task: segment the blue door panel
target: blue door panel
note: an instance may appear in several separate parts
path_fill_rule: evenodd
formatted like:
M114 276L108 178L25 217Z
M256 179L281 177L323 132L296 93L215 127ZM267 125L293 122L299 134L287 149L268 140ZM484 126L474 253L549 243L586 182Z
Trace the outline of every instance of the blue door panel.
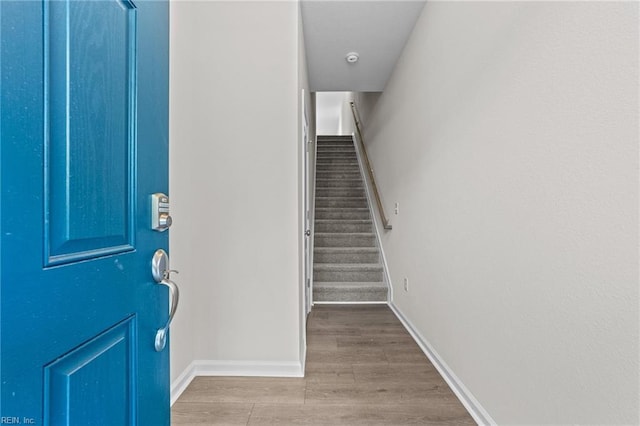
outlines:
M158 353L154 349L155 333L167 320L168 292L151 278L150 261L156 248L168 249L168 235L150 230L149 194L168 191L168 5L166 1L138 0L134 4L117 0L33 1L0 0L0 342L0 416L34 419L35 424L110 424L169 425L169 347ZM107 410L115 421L103 422ZM65 43L69 51L60 52Z
M73 424L90 426L113 425L135 425L135 401L131 396L135 393L136 379L134 357L134 324L135 318L131 317L45 367L44 405L45 409L44 425L62 425Z
M44 3L45 134L46 162L46 213L47 265L55 265L133 249L133 195L136 116L135 112L136 76L136 11L130 3L117 0L93 1L77 1L69 0Z

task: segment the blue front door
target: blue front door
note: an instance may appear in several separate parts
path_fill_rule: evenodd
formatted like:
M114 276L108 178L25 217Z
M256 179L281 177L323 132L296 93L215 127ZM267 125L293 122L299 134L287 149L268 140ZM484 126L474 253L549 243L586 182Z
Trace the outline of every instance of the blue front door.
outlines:
M1 164L0 176L1 372L0 423L60 425L169 425L169 347L157 351L154 347L155 331L166 323L168 310L167 287L156 284L151 274L151 259L157 248L167 249L168 234L151 230L151 193L168 192L168 3L161 0L89 0L19 1L1 0L0 4Z

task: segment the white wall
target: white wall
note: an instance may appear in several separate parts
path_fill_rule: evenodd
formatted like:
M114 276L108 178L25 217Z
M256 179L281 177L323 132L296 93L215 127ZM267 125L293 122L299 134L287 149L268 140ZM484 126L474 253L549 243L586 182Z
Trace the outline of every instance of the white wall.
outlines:
M342 106L347 92L317 92L316 97L317 135L341 135L341 124Z
M365 137L387 211L393 212L393 203L400 202L400 215L392 216L393 230L384 234L383 241L394 286L394 302L497 423L506 425L537 424L639 424L638 313L638 2L428 2L397 67L367 122ZM402 291L402 277L409 277L409 293Z
M367 122L379 99L382 93L383 92L358 92L353 94L353 98L357 105L360 118L363 123Z
M340 126L341 130L341 134L351 134L357 131L350 102L355 102L358 114L361 121L361 124L366 122L375 106L382 92L346 92L342 105Z
M345 92L344 95L341 106L340 115L340 120L339 127L340 131L339 134L344 135L352 135L356 131L355 124L351 107L350 103L354 100L355 92Z
M224 363L255 366L301 365L301 335L304 326L300 313L300 160L300 90L304 76L299 75L299 11L297 2L171 2L171 191L174 226L171 231L172 268L179 269L182 299L172 330L172 381L194 360L208 360L213 367Z

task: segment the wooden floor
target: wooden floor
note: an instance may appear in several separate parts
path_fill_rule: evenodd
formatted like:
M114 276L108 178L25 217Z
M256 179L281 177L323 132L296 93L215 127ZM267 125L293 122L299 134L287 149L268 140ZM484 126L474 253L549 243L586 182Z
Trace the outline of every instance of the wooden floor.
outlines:
M258 378L196 377L172 408L172 425L178 425L294 425L298 424L313 425L475 425L475 423L441 377L392 312L386 305L315 305L308 321L306 378Z

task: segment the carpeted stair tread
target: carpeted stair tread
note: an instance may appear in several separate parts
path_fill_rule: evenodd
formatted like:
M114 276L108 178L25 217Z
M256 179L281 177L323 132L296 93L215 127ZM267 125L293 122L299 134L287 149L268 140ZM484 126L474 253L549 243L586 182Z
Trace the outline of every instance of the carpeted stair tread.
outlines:
M359 187L363 187L363 183L361 177L355 177L351 179L346 179L334 177L327 177L323 178L319 176L316 180L316 187L321 187L319 188L330 186L341 186L354 185ZM334 185L336 184L342 184L340 185Z
M336 263L319 263L313 266L314 271L382 271L383 269L381 263L342 263L344 264Z
M314 240L316 247L376 247L375 235L372 233L316 233Z
M320 208L327 207L357 207L364 208L368 206L367 199L363 197L316 197L316 206Z
M339 263L328 263L326 264L315 264L313 270L314 281L329 282L383 282L383 270L382 265L378 264Z
M340 254L355 253L373 253L378 254L378 248L376 247L371 248L367 247L338 247L334 248L326 247L316 247L313 252L317 254L331 252L339 252ZM366 261L362 263L367 263Z
M377 263L381 259L377 247L318 247L314 249L314 264L327 263L334 263L338 264L351 263Z
M373 227L370 221L366 220L348 220L324 220L316 221L315 226L317 232L328 233L343 233L366 232L373 232Z
M316 172L317 179L335 179L348 180L359 181L361 184L361 177L358 169L350 166L329 166L327 167L319 168Z
M377 287L381 287L386 288L386 284L383 282L362 282L352 281L354 282L346 281L333 281L329 282L325 281L314 281L314 287L327 287L358 288Z
M339 208L335 207L323 208L316 207L316 219L333 219L337 220L342 219L367 219L371 218L368 208Z
M385 283L374 283L366 282L362 283L354 282L314 282L314 301L319 302L385 302L387 299L387 289Z
M359 170L357 166L345 165L330 165L326 166L319 167L316 171L317 173L338 172L359 173ZM356 175L355 177L360 177Z
M336 168L354 168L359 170L359 165L357 161L345 161L348 159L334 159L330 160L322 160L317 163L317 170L322 170L327 169L332 170Z
M323 197L330 197L335 196L350 197L348 196L357 197L365 197L366 195L363 188L332 188L316 188L316 196Z
M343 188L341 189L354 188L364 189L361 180L339 179L317 179L316 189Z
M318 143L317 148L317 152L344 152L342 151L351 152L355 152L355 147L351 144L347 144L339 142L326 142L322 143Z

